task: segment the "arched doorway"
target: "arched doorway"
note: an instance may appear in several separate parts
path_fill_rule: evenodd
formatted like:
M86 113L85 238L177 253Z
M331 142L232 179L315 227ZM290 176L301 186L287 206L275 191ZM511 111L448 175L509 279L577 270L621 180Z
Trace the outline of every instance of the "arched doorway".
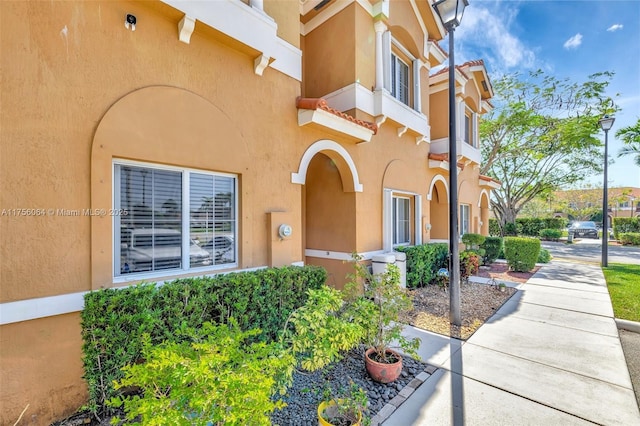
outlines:
M448 240L449 236L449 230L448 207L449 203L448 196L448 187L446 179L442 175L437 175L432 179L427 197L429 201L430 219L430 224L431 228L429 232L430 240Z
M311 145L304 154L298 172L292 174L292 182L304 185L302 199L304 237L302 242L305 255L305 263L324 267L329 273L328 284L339 288L343 287L348 273L352 272L352 266L343 261L350 259L350 253L356 249L356 193L362 191L355 165L350 155L341 145L329 140L322 140Z

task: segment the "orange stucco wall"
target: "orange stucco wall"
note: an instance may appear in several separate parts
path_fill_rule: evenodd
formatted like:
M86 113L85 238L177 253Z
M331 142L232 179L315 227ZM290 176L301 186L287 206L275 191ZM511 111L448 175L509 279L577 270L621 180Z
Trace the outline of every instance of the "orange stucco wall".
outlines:
M277 21L279 37L304 50L302 83L268 66L260 77L253 70L257 52L198 22L188 45L178 41L177 26L183 14L160 2L112 1L24 2L0 1L1 98L4 106L0 118L0 209L42 209L38 216L3 215L0 219L0 304L122 285L113 280L113 218L63 214L63 212L113 207L113 160L119 159L233 174L238 177L238 268L288 264L304 260L329 269L329 284L341 287L352 267L339 260L305 257L305 248L345 253L382 250L384 188L421 196L423 217L420 225L423 241L436 237L436 230L426 231L421 223L446 224L446 199L436 207L426 198L433 177L443 171L428 169L429 143L416 144L410 131L399 138L397 125L388 120L369 143L361 144L319 126L298 126L295 100L298 95L321 96L358 81L365 87L373 86L375 78L373 18L355 2L304 37L300 37L298 2L265 0L265 11ZM0 424L13 424L26 404L31 404L21 424L47 424L72 412L85 402L86 387L82 379L81 344L78 312L0 326ZM395 35L416 55L423 39L410 5L393 5ZM321 140L329 140L347 153L320 152L309 162L304 184L292 184L292 174L299 171L305 151ZM432 138L447 136L436 134L441 110L446 128L446 99L437 95L429 99L424 84L423 111L431 111ZM467 168L460 177L472 183L463 198L478 206L477 169ZM274 234L282 221L293 227L292 236L284 240ZM139 21L135 32L123 28L125 14L134 13ZM363 192L354 192L349 162L356 170ZM351 112L362 119L375 120L360 111ZM445 189L438 187L438 196L446 197Z
M17 420L21 412L27 407L19 425L48 425L55 419L61 419L72 413L83 404L87 396L86 385L80 380L83 373L80 328L80 316L76 313L2 326L0 330L0 354L1 366L0 385L1 395L0 425L13 425Z
M303 57L304 69L304 93L306 97L319 97L355 82L356 78L355 34L354 30L356 7L359 7L354 3L332 17L328 21L305 36L303 44L305 53Z
M448 119L449 115L448 106L448 90L441 90L430 96L429 112L429 116L431 128L431 136L432 140L448 137L448 126L449 124Z

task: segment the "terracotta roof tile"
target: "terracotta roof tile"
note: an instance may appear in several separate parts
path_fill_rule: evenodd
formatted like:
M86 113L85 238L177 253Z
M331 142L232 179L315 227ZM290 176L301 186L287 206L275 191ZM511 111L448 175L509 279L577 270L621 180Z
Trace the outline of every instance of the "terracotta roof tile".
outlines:
M488 176L482 175L479 176L480 180L491 181L495 182L496 183L500 184L502 183L498 180L494 178Z
M352 116L333 108L329 107L325 99L321 98L307 98L297 97L296 102L296 107L300 109L316 110L319 109L325 111L356 124L371 130L376 135L378 128L377 124L358 119Z
M430 160L441 161L449 161L449 157L448 153L442 153L438 154L434 153L429 153L428 157ZM463 171L465 166L464 162L458 162L457 165Z

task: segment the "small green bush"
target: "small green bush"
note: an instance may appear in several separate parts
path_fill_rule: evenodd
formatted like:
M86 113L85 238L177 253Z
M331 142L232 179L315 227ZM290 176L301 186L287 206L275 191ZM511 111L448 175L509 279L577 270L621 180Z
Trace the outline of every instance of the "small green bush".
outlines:
M549 217L543 219L543 229L559 229L561 230L567 227L568 223L568 219L561 217Z
M465 245L467 249L476 249L480 248L483 242L485 241L486 237L480 234L471 233L467 233L461 236L461 240Z
M539 235L543 240L550 241L558 241L562 236L562 231L558 229L554 229L546 228L547 229L542 229L539 234Z
M498 220L490 217L489 222L489 235L492 236L502 236L502 232Z
M541 247L540 252L538 258L537 263L548 263L551 261L552 257L549 251Z
M149 334L152 344L189 341L187 330L199 329L205 322L218 323L227 323L230 317L234 317L242 330L258 328L263 331L250 339L267 342L277 338L291 312L305 303L308 296L307 289L319 289L326 281L326 271L322 268L307 266L275 268L205 277L180 279L158 286L149 283L118 289L107 289L91 292L85 295L85 305L81 315L83 346L84 377L87 382L89 394L88 409L97 416L107 415L112 412L105 402L119 394L113 387L113 382L122 378L121 368L143 358L143 348L142 335Z
M541 245L540 240L536 238L518 237L505 237L504 242L504 251L507 262L511 270L519 272L528 272L534 268L540 252Z
M631 232L627 233L620 233L619 236L619 240L622 245L640 245L640 233L634 233Z
M520 233L518 227L516 223L505 223L503 230L503 234L506 236L516 236Z
M286 405L273 396L290 381L295 363L293 356L274 343L252 342L252 338L259 334L261 330L242 331L234 320L230 318L230 324L215 326L205 322L201 330L190 336L193 342L166 342L155 346L147 333L143 338L142 363L129 364L123 368L124 376L114 384L116 389L137 387L142 394L129 397L116 396L109 401L110 405L124 407L129 424L139 425L199 425L203 426L215 424L271 425L269 413Z
M406 263L406 269L407 287L410 288L422 287L430 283L436 278L436 274L439 269L448 267L448 244L444 243L437 243L433 244L426 244L414 246L408 246L396 247L395 250L406 253L407 258Z
M482 258L482 263L485 265L490 265L498 259L503 246L503 239L500 237L486 237L485 241L483 242L481 246L485 251L485 253Z
M620 240L620 234L625 233L640 233L640 217L632 217L628 218L613 218L613 225L614 237L616 240Z

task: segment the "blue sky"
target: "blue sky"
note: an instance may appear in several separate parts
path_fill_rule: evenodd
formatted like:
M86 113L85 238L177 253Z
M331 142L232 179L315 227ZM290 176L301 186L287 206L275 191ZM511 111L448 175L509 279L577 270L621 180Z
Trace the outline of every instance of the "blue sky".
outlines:
M585 81L590 74L603 71L614 71L615 75L608 89L608 95L614 98L622 110L616 114L616 120L609 134L609 155L615 162L608 168L609 186L640 186L640 168L634 165L631 157L618 158L617 154L623 144L615 138L615 130L634 124L640 116L640 0L623 0L580 1L562 0L549 1L533 0L520 1L470 0L462 21L455 33L456 63L477 59L483 59L491 75L540 69L559 78L568 78L579 83ZM602 187L602 174L590 178L589 183Z

